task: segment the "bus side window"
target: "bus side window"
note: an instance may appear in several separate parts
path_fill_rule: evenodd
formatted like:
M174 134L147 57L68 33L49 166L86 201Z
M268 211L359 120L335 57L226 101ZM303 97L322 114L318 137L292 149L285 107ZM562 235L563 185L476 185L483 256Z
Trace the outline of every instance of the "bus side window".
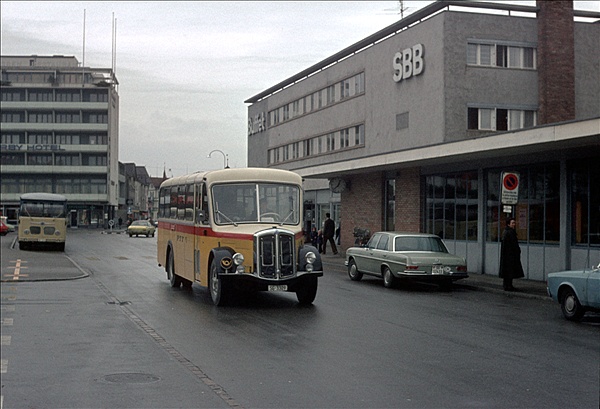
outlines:
M197 184L196 187L196 197L195 201L196 217L196 224L208 224L208 213L206 193L205 186L204 184Z
M193 221L194 215L194 185L190 184L186 186L185 209L185 220L192 221Z

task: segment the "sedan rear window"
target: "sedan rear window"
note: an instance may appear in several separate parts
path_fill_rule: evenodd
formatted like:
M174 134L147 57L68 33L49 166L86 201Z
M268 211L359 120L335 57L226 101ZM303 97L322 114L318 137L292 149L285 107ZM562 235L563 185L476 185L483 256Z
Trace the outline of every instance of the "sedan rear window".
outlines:
M429 251L436 252L449 253L445 246L441 239L436 237L395 237L395 251Z

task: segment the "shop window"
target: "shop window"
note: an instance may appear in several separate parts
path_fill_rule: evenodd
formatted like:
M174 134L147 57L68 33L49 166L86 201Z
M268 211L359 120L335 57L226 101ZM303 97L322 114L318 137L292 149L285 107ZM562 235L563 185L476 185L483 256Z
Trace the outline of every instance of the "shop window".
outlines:
M520 241L536 244L558 244L559 240L560 219L559 178L560 173L558 163L517 169L520 175L519 182L519 192L518 203L513 206L514 214L504 213L501 201L501 187L500 180L502 171L498 170L489 172L487 177L488 185L488 192L486 217L488 241L499 241L505 225L506 217L511 216L515 217L517 222L517 234Z
M597 175L600 175L600 163L595 159L589 159L575 162L569 163L571 191L571 221L572 243L576 245L596 246L600 246L600 207L600 191L597 187Z
M425 227L427 232L435 234L444 239L477 241L477 214L478 178L476 172L465 172L463 173L446 175L428 176L426 180L426 194Z

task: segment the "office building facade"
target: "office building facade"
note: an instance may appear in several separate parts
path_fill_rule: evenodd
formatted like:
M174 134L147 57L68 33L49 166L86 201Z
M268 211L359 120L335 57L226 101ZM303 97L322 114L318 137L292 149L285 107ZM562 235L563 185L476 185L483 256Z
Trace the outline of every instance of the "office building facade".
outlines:
M118 144L119 105L118 82L112 69L83 67L73 56L2 56L1 111L2 111L0 157L2 213L10 219L16 220L19 198L22 193L33 192L46 192L63 194L68 198L69 222L71 227L106 227L108 220L115 218L118 204L119 186Z
M500 238L507 216L516 217L526 278L544 280L548 272L571 268L580 268L600 263L600 194L593 184L600 174L600 49L600 13L575 11L572 2L538 2L536 7L495 3L438 1L258 94L248 100L248 165L286 168L304 176L306 187L305 216L319 228L324 211L332 212L340 228L342 250L354 244L353 229L419 231L440 234L452 251L467 258L469 271L490 274L498 273Z

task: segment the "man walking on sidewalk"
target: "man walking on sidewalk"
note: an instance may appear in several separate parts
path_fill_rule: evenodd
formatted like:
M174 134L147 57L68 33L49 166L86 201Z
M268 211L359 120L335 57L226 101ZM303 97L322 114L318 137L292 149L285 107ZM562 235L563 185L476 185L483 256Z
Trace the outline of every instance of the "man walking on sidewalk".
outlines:
M326 219L323 225L323 245L322 254L326 254L327 241L331 243L332 250L334 255L338 253L336 245L334 240L335 230L335 225L334 221L330 217L330 213L326 213Z
M511 217L506 220L506 226L502 236L501 245L501 252L499 273L499 277L503 279L503 286L505 291L515 291L514 287L511 280L524 277L524 273L520 259L521 251L518 243L518 239L516 231L516 223L515 218Z

